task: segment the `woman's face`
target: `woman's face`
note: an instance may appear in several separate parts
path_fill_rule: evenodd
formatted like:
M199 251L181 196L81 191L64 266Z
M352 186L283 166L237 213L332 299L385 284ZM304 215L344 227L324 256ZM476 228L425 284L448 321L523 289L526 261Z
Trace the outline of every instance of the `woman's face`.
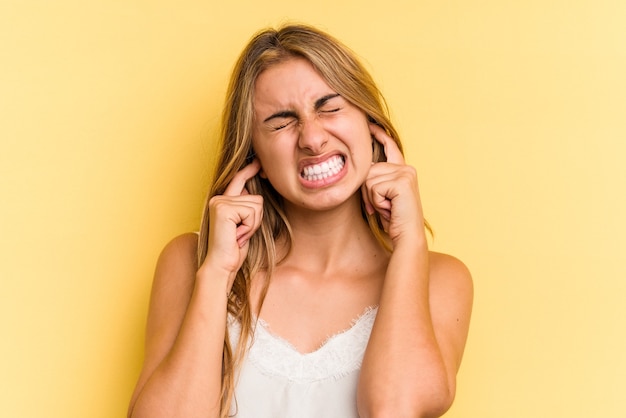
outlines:
M261 73L255 84L254 101L253 147L261 163L263 174L288 204L315 210L329 209L345 202L355 195L364 181L371 166L372 158L372 141L367 119L365 114L334 91L307 60L300 58L293 58L273 66Z

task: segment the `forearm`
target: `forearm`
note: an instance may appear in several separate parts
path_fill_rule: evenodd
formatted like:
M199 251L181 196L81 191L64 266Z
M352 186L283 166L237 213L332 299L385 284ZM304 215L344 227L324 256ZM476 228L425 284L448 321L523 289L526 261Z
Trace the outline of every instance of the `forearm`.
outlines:
M358 390L358 404L361 417L380 416L410 417L439 416L449 405L454 383L450 381L435 334L431 316L429 298L429 257L426 242L418 240L409 245L397 246L390 260L381 295L377 317L364 358Z
M226 322L226 296L227 280L218 280L198 274L190 301L178 335L168 354L155 370L140 391L130 415L132 418L181 417L215 417L219 416L221 385L223 346Z

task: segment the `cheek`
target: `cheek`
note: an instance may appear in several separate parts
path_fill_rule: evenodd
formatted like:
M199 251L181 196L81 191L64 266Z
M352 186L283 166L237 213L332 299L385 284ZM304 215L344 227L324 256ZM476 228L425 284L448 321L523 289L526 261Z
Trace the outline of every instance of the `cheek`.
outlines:
M273 185L283 182L286 175L285 171L288 164L283 160L283 156L280 155L277 150L271 151L273 150L262 149L264 150L258 150L256 154L261 164L260 177L268 180Z
M354 146L355 150L363 160L368 160L366 161L370 163L376 160L380 144L373 138L370 132L368 127L366 125L365 129L359 130L358 136L355 140Z

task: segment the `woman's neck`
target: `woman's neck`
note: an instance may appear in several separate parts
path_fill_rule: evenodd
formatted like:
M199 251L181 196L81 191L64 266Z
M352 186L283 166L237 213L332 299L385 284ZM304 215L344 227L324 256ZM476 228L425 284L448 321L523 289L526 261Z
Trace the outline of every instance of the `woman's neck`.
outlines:
M287 208L287 214L292 230L292 245L289 254L283 262L296 264L307 270L323 272L351 265L364 257L368 257L381 252L382 248L369 228L361 213L360 199L356 196L343 205L326 211L313 211L300 208Z

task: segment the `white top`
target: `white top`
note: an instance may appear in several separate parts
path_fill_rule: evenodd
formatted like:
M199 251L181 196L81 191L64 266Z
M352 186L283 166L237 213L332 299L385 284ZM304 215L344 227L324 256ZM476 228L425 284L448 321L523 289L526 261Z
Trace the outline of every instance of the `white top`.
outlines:
M377 308L368 308L360 317L354 320L350 328L329 338L320 348L313 352L304 354L300 353L287 341L271 333L268 324L261 319L258 320L248 353L240 368L230 415L239 418L358 418L356 403L356 392L359 373L364 353L376 315ZM236 346L240 333L240 324L231 317L228 324L232 347Z

